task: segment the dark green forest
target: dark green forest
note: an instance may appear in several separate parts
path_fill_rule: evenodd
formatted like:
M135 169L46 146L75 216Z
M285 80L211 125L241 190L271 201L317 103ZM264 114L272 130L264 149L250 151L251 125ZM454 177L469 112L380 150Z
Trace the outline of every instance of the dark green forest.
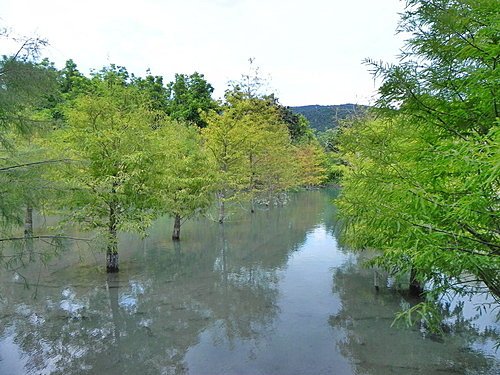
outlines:
M313 105L295 106L290 108L294 113L302 115L309 121L311 128L323 133L325 130L338 127L341 122L347 120L360 116L368 110L368 106L353 104L341 104L339 105Z

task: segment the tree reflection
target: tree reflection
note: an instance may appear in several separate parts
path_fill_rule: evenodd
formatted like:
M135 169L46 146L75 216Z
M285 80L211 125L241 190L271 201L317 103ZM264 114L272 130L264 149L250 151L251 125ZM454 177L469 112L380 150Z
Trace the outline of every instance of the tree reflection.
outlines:
M304 241L308 232L320 222L328 197L319 192L294 197L288 206L265 211L222 225L200 220L185 226L185 242L166 242L162 228L167 227L161 221L141 251L142 244L131 241L133 248L122 251L122 267L125 272L105 275L96 268L81 266L81 272L67 272L61 265L72 264L68 260L55 263L46 270L35 301L29 297L31 292L18 283L4 282L0 288L3 301L0 307L0 343L8 337L25 353L24 371L28 374L69 374L92 373L115 374L183 374L189 372L185 357L189 349L198 343L201 333L212 327L220 337L230 343L236 340L258 340L262 332L269 332L278 313L278 271L286 265L288 258Z
M452 330L439 339L430 335L426 335L424 329L389 328L395 317L395 313L403 308L406 304L414 302L399 293L384 286L384 280L380 281L381 288L378 293L373 286L373 270L365 269L360 266L361 259L352 255L350 260L334 271L333 292L338 294L342 303L340 311L329 319L330 325L344 334L345 338L339 345L342 353L352 361L358 374L375 375L398 374L441 374L445 373L462 374L497 374L500 366L494 357L489 357L472 349L472 342L482 336L485 340L492 339L491 343L499 339L498 333L488 327L481 332L469 322L459 318Z

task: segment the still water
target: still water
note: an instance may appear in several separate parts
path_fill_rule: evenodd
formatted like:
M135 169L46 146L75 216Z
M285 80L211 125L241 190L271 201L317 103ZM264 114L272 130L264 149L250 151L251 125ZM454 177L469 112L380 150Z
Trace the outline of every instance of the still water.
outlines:
M361 257L339 246L335 236L335 209L330 203L334 193L326 190L294 194L285 207L235 215L223 227L206 219L187 222L183 227L181 244L170 242L171 222L167 219L159 220L145 240L128 234L120 238L120 274L106 275L103 271L104 257L81 243L45 266L37 265L23 271L24 280L19 276L3 273L0 279L0 375L37 374L357 374L375 375L398 374L500 374L500 352L493 347L499 338L500 328L491 313L475 317L474 301L465 303L464 316L444 337L435 337L418 328L410 329L391 327L395 312L411 301L387 286L383 276L379 293L373 287L373 271L361 267Z

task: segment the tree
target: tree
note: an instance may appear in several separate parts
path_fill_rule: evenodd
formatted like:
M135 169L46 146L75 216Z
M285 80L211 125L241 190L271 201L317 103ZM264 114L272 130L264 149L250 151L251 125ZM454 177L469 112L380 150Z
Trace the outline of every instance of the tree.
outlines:
M57 94L56 72L52 64L46 60L38 61L40 48L46 45L46 41L38 38L12 38L20 44L19 48L12 56L3 56L0 62L0 187L0 238L3 243L21 242L23 249L33 238L33 224L32 216L33 208L47 192L46 182L39 178L46 166L51 164L55 160L46 160L33 143L32 138L46 130L49 121L39 114L49 105L50 97ZM7 255L2 254L1 261L7 260L7 266L12 266L18 262L23 263L25 259L32 260L34 255L31 246L27 246L29 251L12 252ZM15 231L25 221L24 236L19 236ZM11 35L1 34L6 38Z
M245 192L251 203L251 212L255 212L255 205L257 198L269 205L282 193L298 185L294 173L296 167L291 139L287 125L282 118L279 108L265 99L253 98L242 100L238 99L234 102L241 114L240 120L247 129L247 138L243 150L247 165L246 173L248 182Z
M327 167L326 169L327 160L326 155L323 149L317 141L312 141L308 142L305 142L296 146L295 151L295 157L297 161L297 184L301 186L310 187L320 186L326 181L327 175Z
M339 155L338 149L339 135L339 128L332 128L316 134L317 139L319 143L322 147L325 153L327 174L326 181L333 183L338 183L341 178L342 174L343 166L343 162Z
M217 109L217 104L212 98L212 94L214 89L205 79L203 74L195 72L189 76L185 74L175 74L175 80L167 85L167 96L168 100L166 106L166 112L171 119L194 124L201 128L207 125L201 114L213 109Z
M148 105L151 110L157 111L161 113L166 113L168 109L168 99L169 94L168 90L164 85L162 76L153 76L148 69L148 73L145 78L139 77L133 77L133 84L143 91L147 97Z
M0 62L0 142L2 146L8 148L12 146L5 136L11 131L21 134L26 134L37 130L40 126L41 122L36 120L32 116L34 110L42 108L47 105L49 95L57 90L55 69L45 61L40 62L20 60L15 56L8 57L4 56Z
M158 171L155 179L152 193L159 196L158 208L160 212L166 212L174 218L174 227L172 235L172 240L179 240L182 221L201 213L209 207L212 202L213 174L213 168L208 159L206 151L202 147L199 133L196 127L174 122L158 130L161 141L161 149L158 157L155 161Z
M339 145L340 152L346 163L342 196L339 203L347 224L347 238L356 248L377 248L384 253L373 262L389 269L408 272L415 291L426 282L428 298L437 298L444 292L471 293L479 290L487 292L499 301L500 295L500 256L498 217L498 187L500 182L498 168L499 122L498 101L498 60L500 56L497 2L488 0L473 1L469 0L410 0L402 17L400 29L411 34L400 64L393 66L371 63L377 76L383 78L375 118L358 121L343 129Z
M314 133L310 126L309 122L303 115L294 113L291 108L283 105L279 103L278 99L271 95L266 99L270 100L277 109L282 122L284 122L287 126L292 142L295 143L311 141L314 137Z
M104 231L107 243L106 266L108 272L118 272L118 230L123 229L144 230L151 218L147 181L151 179L153 172L150 167L153 162L155 146L159 142L152 127L156 114L149 110L142 94L135 86L129 84L128 74L124 68L111 67L103 70L93 77L90 91L77 97L67 106L64 114L68 124L57 131L52 140L52 145L62 156L73 160L74 162L58 170L53 178L65 182L72 191L61 204L69 216L67 220L81 224L86 228Z
M208 124L202 131L205 146L208 151L215 166L216 174L215 182L217 202L219 209L218 221L222 224L226 219L226 202L233 201L238 198L238 194L247 186L245 178L248 166L245 162L244 154L244 147L246 143L248 134L246 126L239 121L240 120L237 108L231 107L224 108L222 113L218 113L213 110L209 112L204 117L204 121Z
M66 61L64 68L61 71L60 85L62 93L68 93L75 90L75 86L78 86L78 82L82 80L87 80L87 78L78 70L77 65L72 59Z

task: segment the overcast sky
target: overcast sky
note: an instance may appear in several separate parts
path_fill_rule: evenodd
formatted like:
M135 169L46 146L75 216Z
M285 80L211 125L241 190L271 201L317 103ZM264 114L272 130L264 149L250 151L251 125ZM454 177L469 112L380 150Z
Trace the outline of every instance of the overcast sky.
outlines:
M369 105L375 92L375 84L362 60L368 57L389 62L395 61L402 44L402 37L395 34L398 19L405 2L398 0L136 0L87 0L83 1L59 0L0 0L0 21L18 33L30 36L35 35L48 39L50 45L43 53L60 67L71 57L84 73L111 63L124 66L137 75L144 75L148 67L156 75L164 75L166 82L173 79L174 73L202 73L215 88L217 97L222 95L229 80L235 80L248 70L248 58L253 57L264 76L271 77L271 85L284 105L329 104L356 103ZM0 41L0 54L11 54L13 46Z

